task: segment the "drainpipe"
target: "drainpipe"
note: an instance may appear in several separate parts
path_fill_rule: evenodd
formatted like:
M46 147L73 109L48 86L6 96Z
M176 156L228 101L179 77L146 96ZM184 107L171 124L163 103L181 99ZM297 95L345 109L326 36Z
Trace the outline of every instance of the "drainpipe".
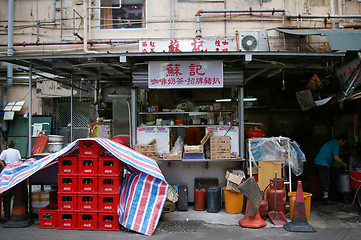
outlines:
M332 16L333 14L334 16L335 12L334 0L329 0L330 4L330 10ZM331 25L334 30L335 27L335 21L333 18L331 21Z
M13 56L13 41L14 21L14 0L9 0L8 9L8 34L7 55L9 56ZM2 87L2 108L6 108L5 107L7 103L7 90L12 87L13 83L13 64L9 63L7 63L7 82ZM3 131L7 131L7 126L5 122L6 121L3 121L2 126Z
M31 132L32 126L32 76L33 70L32 61L30 61L29 66L29 95L28 112L28 154L29 158L31 156L32 142L32 130Z
M83 43L83 49L85 53L96 53L96 51L89 51L88 48L88 15L87 2L85 1L83 1L83 10L84 18L83 16L84 21L84 25L83 32L84 30Z
M216 14L217 13L245 13L249 14L256 13L271 13L272 15L275 13L283 13L285 17L290 19L294 18L299 19L303 19L322 18L326 20L328 19L332 19L341 18L339 19L348 18L361 18L361 15L333 15L329 14L325 15L293 14L290 14L287 9L283 8L284 9L254 9L250 8L248 9L244 9L232 10L228 9L214 10L198 10L196 13L196 26L197 24L196 36L197 38L201 38L200 16L201 14L210 13Z
M47 23L55 23L56 21L56 0L54 0L53 3L54 7L53 12L53 20L51 21L39 21L37 24L37 41L40 41L39 33L40 29L40 24Z

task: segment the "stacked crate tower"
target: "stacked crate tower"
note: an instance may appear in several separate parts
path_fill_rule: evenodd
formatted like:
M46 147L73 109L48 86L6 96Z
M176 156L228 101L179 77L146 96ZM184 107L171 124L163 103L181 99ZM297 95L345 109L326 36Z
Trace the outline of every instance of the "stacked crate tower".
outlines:
M120 186L123 175L123 163L118 159L105 151L106 150L95 141L91 140L79 140L79 154L59 157L58 160L59 171L58 178L58 194L57 229L103 230L119 230L117 207L119 205L120 191ZM42 224L42 214L39 219L40 228Z

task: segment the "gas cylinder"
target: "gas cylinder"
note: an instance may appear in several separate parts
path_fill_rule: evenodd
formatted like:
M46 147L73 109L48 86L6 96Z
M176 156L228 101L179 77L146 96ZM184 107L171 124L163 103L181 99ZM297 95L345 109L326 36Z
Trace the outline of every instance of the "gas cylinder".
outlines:
M206 209L206 190L205 188L201 188L199 189L195 189L194 192L194 210L202 211Z
M267 191L268 209L269 213L271 211L286 213L286 192L284 189L284 179L280 178L276 178L276 190L275 187L275 178L270 180L270 185L268 190ZM275 193L276 195L276 209L274 209L275 207Z
M261 218L265 219L266 217L267 219L268 209L268 201L264 199L264 192L262 192L263 196L260 206L259 211Z

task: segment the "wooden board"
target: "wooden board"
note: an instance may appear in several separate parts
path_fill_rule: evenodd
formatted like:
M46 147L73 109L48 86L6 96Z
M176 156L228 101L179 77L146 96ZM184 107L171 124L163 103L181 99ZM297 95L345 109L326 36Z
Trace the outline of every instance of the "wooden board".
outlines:
M258 164L258 184L262 192L263 191L264 191L267 186L270 182L270 179L274 179L275 175L275 171L277 171L277 176L279 179L282 175L281 173L282 165L282 164L277 163L270 161L259 161ZM266 200L266 195L265 198Z

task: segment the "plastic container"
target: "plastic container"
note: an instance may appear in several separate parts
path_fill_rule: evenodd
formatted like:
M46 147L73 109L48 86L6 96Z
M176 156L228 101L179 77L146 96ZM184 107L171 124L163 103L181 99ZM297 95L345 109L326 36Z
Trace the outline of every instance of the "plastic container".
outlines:
M100 158L96 157L79 157L78 160L78 175L98 175L98 164L99 166L98 159Z
M312 194L311 193L303 192L303 194L305 206L306 216L308 222L310 217L311 202L311 198ZM289 199L289 206L290 220L292 220L294 208L294 206L296 198L296 193L298 192L290 192L288 193Z
M117 213L111 214L113 213L109 213L99 212L98 215L98 230L114 231L118 231L119 229L118 217Z
M76 211L58 211L58 229L77 229L78 227L78 222L77 215L78 215Z
M242 193L238 192L230 191L225 188L225 187L223 188L224 194L225 208L225 212L231 214L241 214L243 209L243 200L244 196Z
M90 212L94 212L98 211L98 198L97 194L78 194L78 209L79 211Z
M98 194L115 194L120 193L120 183L122 179L122 176L114 176L112 177L99 177L99 181Z
M96 212L78 212L78 229L83 230L97 230L98 228L98 213Z
M351 187L353 190L357 190L358 186L361 185L361 171L355 171L351 170L350 173L350 181Z
M206 189L204 188L200 189L195 189L194 192L194 210L200 211L204 211L206 208Z
M246 137L251 138L259 138L263 136L264 130L245 130L245 133Z
M77 163L78 158L76 157L59 157L58 160L58 164L59 174L64 175L77 175L78 173L78 161Z
M76 193L78 190L78 180L76 176L64 175L58 175L58 193Z
M119 194L99 194L98 197L98 211L101 212L111 212L113 213L117 211L117 207L119 204L120 197Z
M77 193L68 194L66 193L58 193L58 208L59 210L70 211L76 211L77 209Z
M78 181L78 193L92 193L96 194L98 191L98 176L79 176Z
M45 207L40 209L39 210L39 228L57 228L58 226L58 208L57 204L50 204Z
M179 197L177 203L177 210L180 211L187 211L188 209L188 187L186 186L179 186L178 189L178 193Z
M218 186L211 186L207 191L207 212L212 213L216 213L220 211L221 207L221 188Z
M108 156L110 157L100 157L99 160L99 173L98 171L99 176L116 176L123 175L123 164L120 160L113 156Z

